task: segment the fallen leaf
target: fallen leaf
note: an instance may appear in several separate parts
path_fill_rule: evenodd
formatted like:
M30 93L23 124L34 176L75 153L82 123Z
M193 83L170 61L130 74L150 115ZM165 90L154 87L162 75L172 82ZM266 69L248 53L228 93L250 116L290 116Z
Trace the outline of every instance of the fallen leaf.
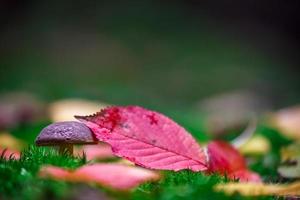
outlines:
M229 91L225 93L216 95L203 99L199 102L198 107L202 114L206 115L205 125L210 133L217 137L223 134L227 134L229 129L230 130L244 127L253 117L262 113L269 109L270 105L269 100L262 96L252 91L242 90L238 90L234 91Z
M295 183L285 184L274 184L252 183L226 183L218 184L213 188L217 191L220 192L224 192L229 195L233 194L238 193L244 196L264 196L268 195L283 196L295 196L300 195L300 182L293 182Z
M96 164L94 165L84 166L76 170L75 174L76 178L109 186L113 188L124 190L129 189L135 187L144 182L152 180L152 181L157 180L160 178L158 174L152 171L142 168L123 165L117 164Z
M17 160L20 159L20 152L16 150L12 150L7 148L3 149L5 148L0 148L0 157L1 155L4 159L9 160L7 159L13 158Z
M271 117L270 123L275 127L280 130L280 132L284 134L286 136L292 139L295 139L300 140L300 106L296 106L292 107L280 110L276 113L274 113Z
M97 112L100 109L108 106L109 105L101 102L100 102L81 99L62 99L64 100L59 100L50 104L49 107L49 112L50 118L53 122L70 121L74 120L74 115L88 115L88 114Z
M104 159L111 158L115 157L111 150L111 148L109 145L105 144L100 144L98 145L85 145L80 148L75 149L75 155L79 155L80 156L84 154L85 155L87 160L90 161L88 160Z
M70 179L72 177L73 173L70 171L66 169L54 166L48 165L44 165L46 166L42 166L39 171L39 177L45 178L49 178L48 177L55 180L62 180L66 181Z
M242 154L247 155L262 155L267 153L270 151L271 147L270 141L265 137L261 135L253 135L255 136L251 137L249 141L248 141L240 147L239 146L239 150Z
M298 181L287 185L283 185L283 186L278 188L276 192L276 195L287 196L299 196L300 194L300 182Z
M4 157L3 158L7 159L11 158L18 159L20 158L20 151L25 145L25 143L23 141L16 138L10 134L8 133L2 132L4 133L0 133L0 155Z
M202 171L207 169L205 154L193 137L184 129L176 123L162 114L136 106L130 106L126 107L109 107L94 115L88 116L77 116L76 118L86 124L94 133L98 139L111 145L113 153L118 156L126 158L138 165L151 169L172 170L176 171L185 169L189 169L193 171Z
M244 158L231 144L224 141L213 141L208 144L207 149L208 156L209 160L209 165L208 172L213 173L218 173L222 175L226 175L231 179L239 179L239 181L244 182L249 182L247 181L256 182L261 182L260 176L257 173L249 171L247 168L245 159Z
M300 178L300 157L298 157L294 159L287 164L279 166L278 170L277 170L280 175L285 178Z
M145 169L137 167L118 164L110 164L102 164L86 165L81 167L74 171L69 171L62 168L51 166L44 166L40 169L39 176L43 178L50 178L56 180L63 180L65 181L76 182L95 183L103 186L110 187L115 189L126 190L133 188L144 182L149 181L155 181L159 179L160 175L155 172Z
M235 183L229 182L231 183L227 183L217 184L214 188L215 190L219 192L224 192L229 195L231 195L237 193L238 193L244 196L257 196L270 195L274 195L271 192L273 189L270 191L270 186L275 186L276 188L276 185L270 185L268 186L262 183Z
M2 148L6 148L16 150L21 150L25 145L24 141L21 140L16 138L12 135L8 133L2 132L4 133L0 133L0 147Z
M26 123L34 121L43 119L45 115L45 111L44 104L33 95L29 93L23 92L14 92L10 93L4 94L0 96L0 129L3 130L10 128L13 128L17 126L22 123Z
M282 148L281 147L280 153L282 163L283 162L287 161L292 160L300 156L300 143L298 143L300 142L296 143L286 146Z
M216 172L218 172L222 174L226 174L245 169L247 168L245 159L244 158L233 146L228 143L224 141L213 141L208 144L207 148L209 157L209 171Z
M278 167L278 172L282 177L287 178L300 178L300 145L299 143L295 143L281 149L281 162L282 162L281 166Z

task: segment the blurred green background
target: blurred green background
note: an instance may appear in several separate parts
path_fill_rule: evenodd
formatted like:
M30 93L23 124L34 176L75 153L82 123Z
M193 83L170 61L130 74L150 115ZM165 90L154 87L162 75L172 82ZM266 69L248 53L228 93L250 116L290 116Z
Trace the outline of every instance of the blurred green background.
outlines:
M299 59L299 3L295 1L194 1L190 0L174 1L153 1L147 0L131 1L33 1L3 0L0 4L1 27L0 38L0 93L18 90L29 91L48 101L68 97L81 97L100 100L115 104L136 104L154 108L168 107L172 108L191 107L203 98L213 95L235 90L250 90L268 97L273 107L281 107L298 103L300 98Z
M249 159L249 167L260 174L266 182L281 182L286 181L276 172L280 162L280 149L291 142L280 135L280 131L274 129L267 118L270 111L300 103L300 27L300 1L262 0L172 0L105 1L61 0L44 1L40 0L0 0L0 131L5 131L29 144L33 144L39 132L50 123L54 121L50 114L49 103L60 99L77 98L96 100L100 108L101 102L123 105L133 104L156 110L172 118L186 129L202 144L214 139L221 139L234 142L241 133L245 133L245 127L254 125L257 117L257 128L255 134L264 136L271 144L271 151ZM73 190L70 184L40 180L36 175L38 169L45 164L53 164L66 167L77 167L84 163L72 158L59 157L40 148L31 147L22 152L21 161L0 159L2 163L0 170L0 193L13 199L32 199L37 198L60 199ZM136 199L213 198L225 199L223 195L213 192L213 185L221 181L218 177L185 172L166 174L166 179L158 184L141 186L134 192L125 196L121 193L119 198ZM17 91L25 91L41 98L41 102L22 93L15 97L6 94ZM68 101L57 115L72 110ZM227 198L241 199L240 195ZM77 198L86 196L75 194Z

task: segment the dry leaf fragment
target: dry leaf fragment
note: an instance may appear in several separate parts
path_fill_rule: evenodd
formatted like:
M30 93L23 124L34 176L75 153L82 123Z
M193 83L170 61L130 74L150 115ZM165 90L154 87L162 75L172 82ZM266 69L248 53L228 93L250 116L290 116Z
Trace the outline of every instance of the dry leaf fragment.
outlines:
M300 157L297 158L292 161L291 160L291 164L282 165L278 168L278 172L282 177L287 178L300 178Z
M74 120L74 115L88 115L88 114L97 112L101 109L108 106L109 105L101 102L100 102L81 99L64 99L51 103L49 106L49 112L50 118L53 122L70 121Z
M265 184L261 183L260 184L254 183L227 183L225 184L217 184L214 188L216 191L221 192L221 191L227 193L225 194L231 195L235 193L238 193L245 196L257 196L270 195L274 194L270 192L268 187Z
M300 196L300 182L298 181L287 185L283 185L282 187L277 188L276 195L285 196Z
M282 148L280 151L281 155L281 161L283 162L287 161L292 160L300 156L300 143L295 143L293 144L292 144Z
M221 192L221 191L227 193L225 194L231 195L235 193L238 193L244 196L263 196L267 195L286 196L295 196L300 195L300 182L293 182L295 183L285 184L274 184L252 183L227 183L217 184L214 188L216 191Z
M39 176L43 178L50 178L56 180L61 180L65 181L74 182L95 183L100 185L122 190L127 190L135 187L144 182L149 181L155 181L159 179L160 175L153 171L137 167L111 163L105 163L107 164L102 164L86 165L81 167L74 171L69 171L62 168L47 165L42 167L39 172Z
M295 143L281 149L281 159L282 165L278 167L278 172L282 177L289 178L300 178L300 145L299 143Z

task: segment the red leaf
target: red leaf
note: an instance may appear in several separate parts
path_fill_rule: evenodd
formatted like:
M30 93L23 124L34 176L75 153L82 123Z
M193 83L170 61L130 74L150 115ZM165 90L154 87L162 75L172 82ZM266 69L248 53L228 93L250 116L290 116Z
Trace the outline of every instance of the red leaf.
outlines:
M116 189L125 190L133 188L144 182L149 181L154 181L159 179L161 177L156 173L149 170L137 167L129 166L118 164L95 164L93 165L86 165L72 172L58 167L50 166L45 166L40 169L39 176L46 178L51 178L55 180L61 180L73 182L80 182L95 183L100 185L105 186L111 187Z
M257 174L248 170L246 164L246 162L243 156L230 144L224 141L213 141L209 143L207 147L209 159L209 167L208 172L214 173L218 173L223 175L227 174L230 179L238 179L243 182L249 181L256 182L261 182L260 176Z
M20 158L20 152L18 151L6 148L4 149L0 148L0 156L3 156L3 158L7 159L7 160L11 158L13 158L17 160L21 159Z
M129 106L127 107L109 107L94 115L82 117L75 117L85 123L94 133L99 140L109 143L112 147L113 152L118 156L126 158L138 165L152 169L175 170L189 169L195 171L207 170L205 154L192 136L184 129L176 123L162 114L136 106Z
M246 169L246 164L245 159L241 155L233 146L228 143L224 141L212 141L207 146L209 158L209 171L214 172L218 172L222 174L229 173L243 169Z

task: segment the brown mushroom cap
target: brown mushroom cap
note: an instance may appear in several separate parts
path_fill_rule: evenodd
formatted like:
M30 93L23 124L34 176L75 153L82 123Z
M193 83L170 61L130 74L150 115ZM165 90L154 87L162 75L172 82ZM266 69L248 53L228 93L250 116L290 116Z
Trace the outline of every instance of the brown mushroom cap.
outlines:
M36 145L41 146L55 145L72 144L94 144L98 143L92 132L87 126L82 123L74 121L67 121L65 122L60 122L51 124L43 129L38 136L35 141Z

